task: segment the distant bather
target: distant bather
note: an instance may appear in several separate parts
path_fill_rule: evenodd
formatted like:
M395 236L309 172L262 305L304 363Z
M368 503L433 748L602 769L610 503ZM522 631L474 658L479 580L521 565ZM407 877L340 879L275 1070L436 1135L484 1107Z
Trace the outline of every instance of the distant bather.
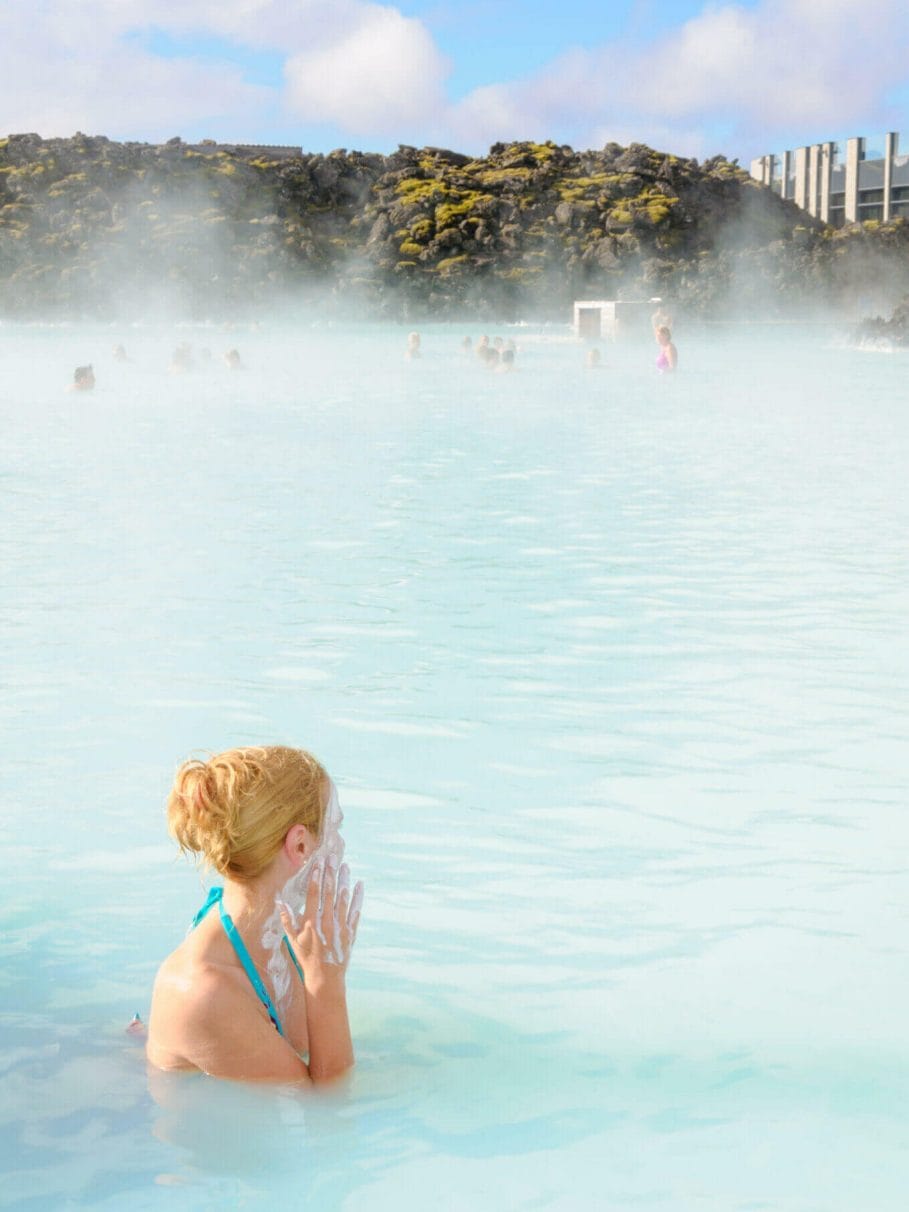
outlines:
M77 367L74 372L74 378L71 386L71 390L81 391L92 390L95 386L95 378L92 365L89 365Z

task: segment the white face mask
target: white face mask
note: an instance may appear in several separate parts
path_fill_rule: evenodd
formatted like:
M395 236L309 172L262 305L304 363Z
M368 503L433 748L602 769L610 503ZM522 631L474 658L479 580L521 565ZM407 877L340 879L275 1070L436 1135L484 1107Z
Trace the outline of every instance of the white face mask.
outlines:
M286 1000L291 988L292 970L287 948L284 944L284 931L280 916L282 905L287 907L293 918L300 918L304 910L310 876L317 862L334 866L336 871L340 869L344 854L345 844L340 832L343 817L334 783L329 780L329 798L324 812L320 842L301 867L286 883L277 897L275 910L266 923L262 938L263 946L271 952L267 968L273 986L276 1007L280 1015L286 1011Z
M310 874L317 861L321 860L327 865L334 861L335 868L340 868L345 849L345 844L339 828L343 822L343 814L340 807L336 788L333 782L329 781L329 799L323 816L322 829L319 844L306 862L285 887L284 894L291 890L291 899L286 894L284 898L296 912L298 900L301 907L304 902ZM295 898L291 889L300 889L301 895Z

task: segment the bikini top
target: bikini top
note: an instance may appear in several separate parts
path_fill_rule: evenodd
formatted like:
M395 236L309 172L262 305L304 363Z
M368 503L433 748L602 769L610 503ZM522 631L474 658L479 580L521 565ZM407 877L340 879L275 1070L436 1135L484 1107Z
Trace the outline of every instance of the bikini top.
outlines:
M195 928L205 917L214 904L218 905L221 921L225 932L255 992L265 1008L273 1024L281 1036L285 1035L276 1010L269 993L256 968L245 944L230 916L226 911L223 904L223 887L213 887L209 891L206 901L194 917L190 929ZM302 983L304 979L302 970L285 934L284 942Z

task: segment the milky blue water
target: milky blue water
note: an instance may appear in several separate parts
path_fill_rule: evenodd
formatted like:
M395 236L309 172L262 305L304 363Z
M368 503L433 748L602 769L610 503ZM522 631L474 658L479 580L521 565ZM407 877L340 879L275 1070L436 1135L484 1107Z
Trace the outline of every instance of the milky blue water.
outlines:
M909 534L907 359L840 348L829 330L680 328L680 375L660 378L649 342L606 347L606 369L590 373L566 329L500 329L519 343L516 374L492 375L457 350L464 328L424 328L422 361L405 364L403 328L203 330L0 327L2 757L0 884L0 1204L26 1209L393 1209L903 1210L909 1178L909 966L906 959ZM274 741L311 747L334 774L346 816L348 855L368 894L348 987L359 1064L349 1085L327 1097L146 1073L141 1046L123 1031L135 1010L146 1014L156 964L179 940L207 885L166 839L162 806L176 763L195 750ZM212 363L180 377L166 371L179 339L213 349ZM66 393L74 365L93 361L99 381L94 394ZM219 357L237 345L248 369L231 375ZM120 340L133 361L111 359Z

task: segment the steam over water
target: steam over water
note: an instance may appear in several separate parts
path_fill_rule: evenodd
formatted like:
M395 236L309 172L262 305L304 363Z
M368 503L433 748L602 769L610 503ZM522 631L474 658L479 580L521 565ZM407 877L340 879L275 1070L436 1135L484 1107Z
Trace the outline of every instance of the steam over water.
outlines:
M515 329L518 373L491 375L457 348L466 328L423 328L423 358L405 364L403 330L0 329L3 714L0 1102L4 1195L20 1208L574 1208L895 1210L905 1208L909 994L906 952L909 449L905 359L838 348L827 331L679 329L679 375L657 376L650 341L604 348L605 370L588 371L565 330ZM134 1011L147 1012L153 974L201 902L207 882L174 857L161 810L175 764L193 750L272 741L302 744L321 756L338 785L351 871L368 889L348 984L359 1064L349 1090L318 1099L183 1076L148 1080L139 1044L123 1033ZM178 340L213 349L211 364L177 376L166 368ZM74 367L94 363L95 391L66 394ZM220 355L235 345L248 369L230 373Z

